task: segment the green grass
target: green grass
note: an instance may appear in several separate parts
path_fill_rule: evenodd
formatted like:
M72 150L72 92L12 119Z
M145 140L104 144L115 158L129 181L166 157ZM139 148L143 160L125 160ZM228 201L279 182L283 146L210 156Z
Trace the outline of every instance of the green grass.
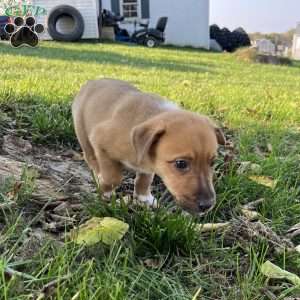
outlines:
M190 49L163 48L151 50L139 47L114 44L67 44L44 41L38 49L13 49L7 45L0 44L1 67L0 78L0 130L6 123L3 112L14 118L20 134L36 143L48 144L53 147L62 144L69 147L77 147L70 114L70 103L82 84L91 79L110 77L129 81L145 91L157 93L180 103L187 109L208 115L234 132L234 142L239 151L238 160L261 164L264 176L272 176L278 183L274 191L257 184L244 175L237 175L234 170L217 182L218 204L212 213L199 221L204 222L223 222L240 214L239 205L264 197L266 201L258 210L277 233L283 235L290 226L299 222L300 210L299 188L300 184L300 69L296 62L291 66L275 66L252 64L237 60L234 55L212 53ZM53 299L70 299L78 292L78 299L192 299L201 286L201 299L268 299L259 291L265 284L265 279L259 272L260 265L268 258L288 270L300 273L300 256L273 253L264 241L251 243L246 247L237 242L227 245L224 237L215 235L201 236L194 227L194 220L179 213L168 214L164 207L153 212L139 207L130 211L126 205L102 204L92 196L83 199L88 216L114 216L129 223L130 230L125 239L111 247L100 245L89 248L79 247L65 240L63 247L49 238L29 259L22 258L22 244L33 225L28 219L28 214L24 207L34 189L31 174L24 174L27 187L17 194L17 209L0 213L0 299L27 299L52 280L61 278L54 291ZM4 275L4 266L11 266L35 278L12 277L9 281ZM13 178L0 187L0 203L4 202L14 183ZM262 158L255 148L266 149L268 143L272 145L273 151ZM286 284L280 293L295 296L296 291ZM156 262L153 266L144 265L147 259Z

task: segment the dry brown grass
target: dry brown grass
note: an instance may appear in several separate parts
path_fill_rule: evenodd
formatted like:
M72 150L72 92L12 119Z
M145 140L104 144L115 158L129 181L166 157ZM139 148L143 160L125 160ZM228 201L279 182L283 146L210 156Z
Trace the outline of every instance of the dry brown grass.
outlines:
M278 65L292 65L292 61L291 59L287 57L283 57L275 56L271 55L259 54L256 48L250 47L247 48L242 48L235 52L235 55L241 60L248 62L249 62Z

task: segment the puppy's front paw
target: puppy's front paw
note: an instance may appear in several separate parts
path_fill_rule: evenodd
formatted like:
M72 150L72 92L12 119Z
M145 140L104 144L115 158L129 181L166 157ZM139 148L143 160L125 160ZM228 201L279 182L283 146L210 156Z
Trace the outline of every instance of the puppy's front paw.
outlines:
M151 193L147 195L135 195L137 194L133 195L137 198L137 200L140 202L147 205L148 206L155 208L158 206L157 198L156 200L153 195Z
M106 192L102 193L102 196L103 200L108 201L110 200L113 194L113 191L109 192Z

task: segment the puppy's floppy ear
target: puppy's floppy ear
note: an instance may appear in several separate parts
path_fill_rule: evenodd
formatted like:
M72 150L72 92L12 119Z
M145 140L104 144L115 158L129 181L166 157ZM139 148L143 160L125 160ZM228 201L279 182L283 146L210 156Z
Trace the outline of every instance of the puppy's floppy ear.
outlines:
M163 123L164 122L155 122L151 120L143 123L133 128L131 134L131 140L137 155L137 162L140 163L146 155L150 153L151 148L159 139L165 132L165 127Z
M226 140L223 132L220 128L216 127L215 126L215 131L218 143L221 145L225 145L226 144Z

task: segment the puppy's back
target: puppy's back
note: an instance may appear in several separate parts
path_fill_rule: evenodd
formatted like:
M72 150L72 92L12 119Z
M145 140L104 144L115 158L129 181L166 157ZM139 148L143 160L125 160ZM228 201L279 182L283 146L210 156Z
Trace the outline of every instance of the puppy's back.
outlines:
M83 85L80 91L75 98L72 107L73 113L83 108L83 106L87 107L92 106L94 111L94 107L100 107L104 108L107 113L107 109L114 107L114 103L118 101L124 95L132 91L139 91L134 87L123 81L111 79L102 79L100 80L92 80ZM98 101L99 105L95 105Z
M114 111L123 97L127 95L131 92L139 92L136 88L123 81L111 79L103 79L97 80L89 81L83 86L77 96L76 96L72 106L72 112L75 123L78 121L84 126L85 126L87 131L90 131L91 127L100 122L104 122L105 120L110 119Z

